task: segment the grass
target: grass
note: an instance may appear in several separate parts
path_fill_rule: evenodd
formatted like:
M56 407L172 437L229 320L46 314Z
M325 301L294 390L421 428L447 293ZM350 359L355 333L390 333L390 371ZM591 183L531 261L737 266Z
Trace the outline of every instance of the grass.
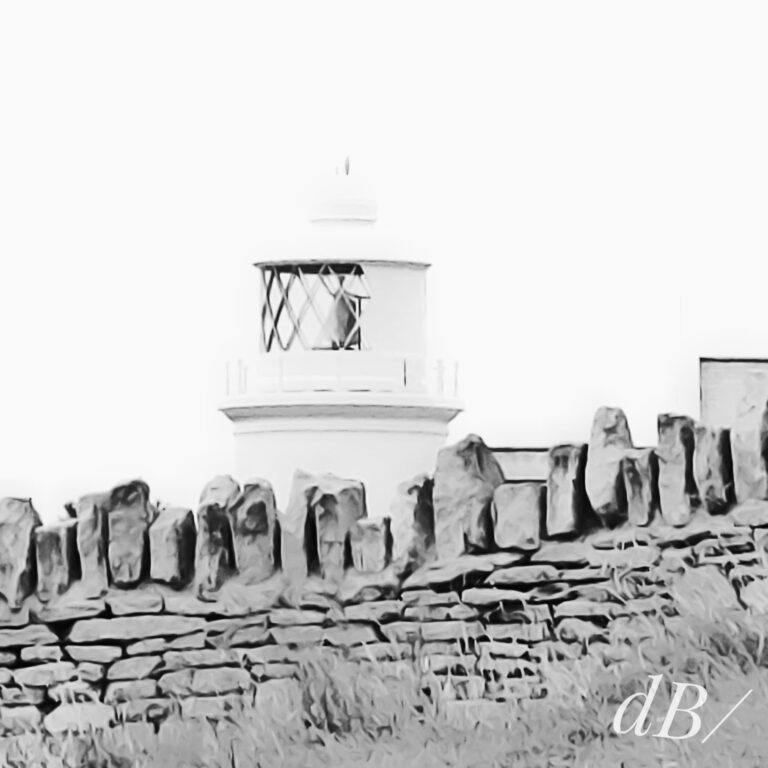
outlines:
M248 704L232 709L223 720L198 722L173 719L165 723L157 737L133 725L129 730L52 740L36 733L17 739L3 765L48 768L163 768L170 766L225 768L407 767L548 768L571 766L607 767L633 766L752 768L768 765L768 655L765 640L766 621L727 606L714 609L704 603L682 606L681 616L634 617L630 624L614 623L608 643L595 644L576 662L545 662L539 666L546 698L498 704L483 723L472 725L455 720L461 704L444 695L445 679L424 671L418 660L401 664L361 663L317 652L308 654L299 667L302 698L286 710ZM702 732L689 740L660 739L652 736L616 735L610 727L617 707L629 695L648 689L650 674L665 676L651 711L652 733L656 733L672 697L672 681L705 685L709 698L700 712L703 722ZM704 745L702 738L750 688L754 692ZM690 721L680 714L671 733L687 731Z

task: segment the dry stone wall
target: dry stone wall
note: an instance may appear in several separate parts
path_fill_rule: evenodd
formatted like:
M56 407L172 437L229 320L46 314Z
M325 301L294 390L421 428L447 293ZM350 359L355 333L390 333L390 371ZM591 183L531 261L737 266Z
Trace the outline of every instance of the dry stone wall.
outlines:
M714 600L755 612L768 611L768 500L735 497L729 430L704 427L681 415L660 415L657 447L634 447L624 413L612 407L597 412L589 443L552 447L547 481L506 480L490 449L474 434L438 453L434 477L421 476L404 483L393 505L393 520L367 518L364 486L356 480L297 472L289 501L280 510L268 481L255 478L241 487L230 477L216 477L203 488L198 510L158 507L140 479L81 499L68 508L75 516L44 526L29 499L0 500L0 722L5 735L40 727L56 733L79 723L103 724L137 720L160 722L173 711L189 717L221 714L232 701L280 699L288 708L300 708L298 673L307 652L376 664L379 674L396 676L402 664L416 664L461 698L498 699L553 695L541 674L542 663L569 665L584 657L637 653L631 623L647 615L676 616L682 594L688 603ZM755 442L760 463L765 436ZM627 643L606 642L626 632Z

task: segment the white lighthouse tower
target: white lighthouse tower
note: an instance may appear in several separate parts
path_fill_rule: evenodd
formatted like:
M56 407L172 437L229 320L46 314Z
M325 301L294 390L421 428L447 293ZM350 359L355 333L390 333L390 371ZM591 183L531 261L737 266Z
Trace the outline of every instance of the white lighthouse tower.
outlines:
M403 245L377 230L378 205L373 195L349 170L349 161L315 201L304 229L260 255L255 265L260 274L259 329L255 329L249 357L228 368L227 400L221 409L234 424L236 473L243 480L256 475L272 481L280 508L286 508L293 471L329 472L365 483L369 516L386 516L399 484L417 474L434 470L437 450L445 443L449 422L463 409L458 399L456 366L428 359L426 345L426 262L412 259Z

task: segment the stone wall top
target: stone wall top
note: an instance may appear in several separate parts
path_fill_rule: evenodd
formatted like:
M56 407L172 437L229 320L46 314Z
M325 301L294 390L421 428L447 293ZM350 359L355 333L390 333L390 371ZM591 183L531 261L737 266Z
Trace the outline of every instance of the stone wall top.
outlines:
M161 599L183 612L205 612L199 605L232 601L237 590L280 581L301 592L305 583L322 583L326 591L348 595L389 593L422 568L464 556L505 552L532 553L548 540L574 540L604 529L688 526L692 521L730 514L737 502L762 501L762 496L737 496L735 485L740 463L767 468L768 408L755 423L761 425L749 451L736 426L710 427L683 415L661 414L658 421L658 444L654 447L634 447L626 416L620 408L606 407L597 410L588 443L557 445L548 450L546 479L507 479L493 451L475 434L438 452L433 477L424 475L404 483L392 505L393 519L368 520L364 485L357 480L297 471L289 500L281 507L267 479L254 478L241 487L231 476L217 476L203 487L198 510L153 505L147 484L137 479L104 492L86 494L67 510L75 515L43 526L30 499L0 499L0 626L24 625L27 615L46 621L150 611Z

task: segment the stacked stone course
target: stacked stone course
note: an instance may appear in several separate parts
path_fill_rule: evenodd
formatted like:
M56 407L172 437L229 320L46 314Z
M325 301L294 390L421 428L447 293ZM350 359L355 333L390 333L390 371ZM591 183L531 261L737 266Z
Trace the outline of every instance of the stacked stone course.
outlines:
M363 485L359 481L298 472L286 508L280 510L268 481L256 478L241 487L230 477L217 477L204 487L197 512L152 504L148 485L138 480L78 500L75 517L43 526L29 499L3 499L0 503L0 722L6 736L41 726L54 733L83 722L162 721L175 711L187 717L220 715L231 701L267 700L277 693L299 710L298 673L307 652L376 665L379 675L397 675L403 664L416 664L459 698L500 700L555 695L540 672L542 662L569 665L586 656L631 655L634 646L606 642L642 615L677 615L682 595L716 595L728 605L761 612L768 609L765 557L768 534L768 500L736 496L729 431L698 425L686 416L660 415L658 447L634 447L624 413L615 408L601 408L596 414L589 443L553 447L548 481L507 481L491 452L474 434L438 453L435 475L405 482L393 506L394 519L368 519Z

